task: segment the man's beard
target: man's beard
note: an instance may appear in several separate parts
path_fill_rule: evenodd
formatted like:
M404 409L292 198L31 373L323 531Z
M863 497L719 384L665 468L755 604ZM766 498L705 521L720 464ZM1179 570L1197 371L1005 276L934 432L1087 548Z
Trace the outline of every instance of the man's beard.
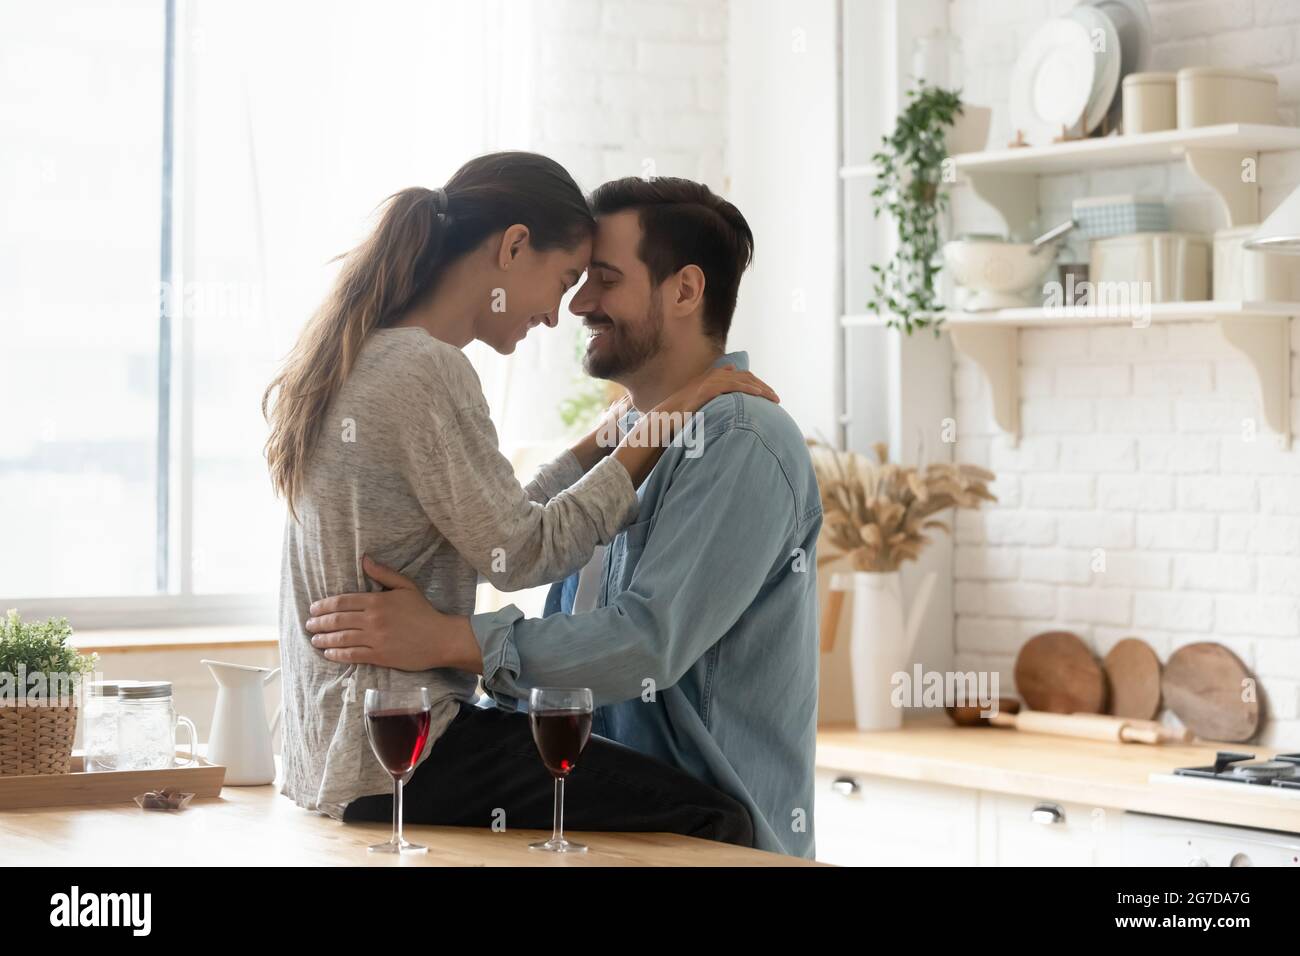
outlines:
M663 321L660 292L655 290L643 321L631 327L613 323L603 334L611 339L599 353L585 352L583 359L583 370L591 377L607 380L616 380L638 370L662 348Z

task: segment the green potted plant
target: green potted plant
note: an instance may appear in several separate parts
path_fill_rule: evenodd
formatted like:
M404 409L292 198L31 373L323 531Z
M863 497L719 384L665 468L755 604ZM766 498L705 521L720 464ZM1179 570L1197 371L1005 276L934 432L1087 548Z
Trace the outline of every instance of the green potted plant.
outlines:
M873 216L889 213L896 223L898 247L892 259L883 264L872 264L873 282L868 308L886 317L887 325L907 331L939 324L935 314L941 307L934 283L942 265L940 255L940 214L947 206L948 196L943 187L947 132L964 110L959 92L922 83L907 92L907 103L892 134L883 137L881 148L871 157L877 178L872 190Z
M66 618L52 618L42 622L23 622L16 609L10 609L0 621L0 776L69 772L77 718L76 697L82 677L93 672L98 663L98 654L83 655L67 643L73 632Z

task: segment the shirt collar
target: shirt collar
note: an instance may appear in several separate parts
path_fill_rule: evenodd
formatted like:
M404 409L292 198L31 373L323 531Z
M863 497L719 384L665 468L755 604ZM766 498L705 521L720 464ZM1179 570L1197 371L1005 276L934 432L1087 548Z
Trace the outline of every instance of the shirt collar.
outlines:
M747 371L749 368L748 352L741 350L727 353L721 356L713 363L713 367L719 367L728 364L733 364L737 370Z

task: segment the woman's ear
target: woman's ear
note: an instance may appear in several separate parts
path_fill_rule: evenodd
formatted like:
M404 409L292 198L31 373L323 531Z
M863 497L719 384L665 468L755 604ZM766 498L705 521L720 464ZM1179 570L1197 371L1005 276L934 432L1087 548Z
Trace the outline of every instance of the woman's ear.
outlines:
M524 247L528 240L530 235L528 227L522 224L515 224L506 228L503 232L498 251L498 266L502 269L509 269Z

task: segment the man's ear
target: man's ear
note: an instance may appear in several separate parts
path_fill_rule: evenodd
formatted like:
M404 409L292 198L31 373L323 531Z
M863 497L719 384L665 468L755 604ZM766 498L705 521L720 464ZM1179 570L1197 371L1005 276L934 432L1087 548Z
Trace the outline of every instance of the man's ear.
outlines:
M528 227L522 224L514 224L505 229L502 234L497 254L499 269L509 269L522 250L530 235Z
M677 288L674 303L674 310L680 315L687 315L693 312L702 305L706 281L703 271L697 265L691 264L682 268L677 274Z

